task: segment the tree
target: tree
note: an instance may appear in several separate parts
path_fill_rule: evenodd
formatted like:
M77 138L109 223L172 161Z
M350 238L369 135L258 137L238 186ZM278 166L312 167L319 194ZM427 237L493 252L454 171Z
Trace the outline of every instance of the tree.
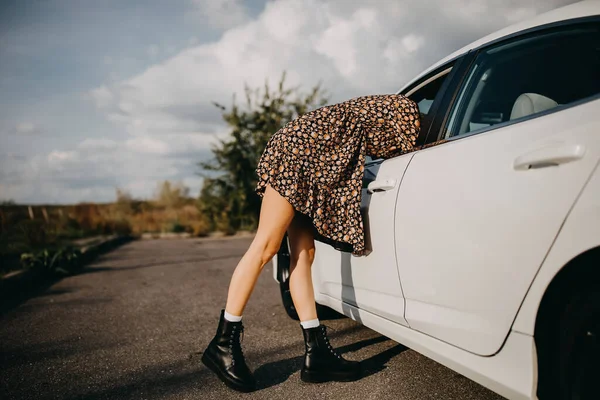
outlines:
M159 183L156 193L156 201L158 205L168 208L176 208L182 206L185 202L189 195L189 188L182 183L181 182L173 183L167 180Z
M199 174L205 178L199 200L199 208L210 220L212 228L224 229L223 225L227 226L227 231L254 228L257 222L261 199L253 192L257 182L255 171L257 164L270 137L288 122L312 109L325 105L328 100L320 84L315 86L307 93L302 93L298 87L286 88L284 72L275 90L271 90L267 82L262 89L252 89L246 86L245 91L246 102L245 107L239 107L234 99L230 110L220 104L214 103L221 111L223 118L231 130L227 137L218 141L212 148L213 160L197 163L203 171Z

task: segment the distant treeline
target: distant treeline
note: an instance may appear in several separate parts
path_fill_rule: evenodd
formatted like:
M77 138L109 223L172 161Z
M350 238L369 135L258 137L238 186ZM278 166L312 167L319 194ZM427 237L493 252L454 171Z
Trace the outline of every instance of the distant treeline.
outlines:
M198 199L188 197L189 190L182 185L165 181L160 184L155 200L136 200L123 191L117 189L117 201L113 203L82 203L74 205L21 205L4 202L0 207L0 272L17 268L20 254L47 249L56 249L72 243L77 240L92 236L116 234L123 235L139 235L143 233L174 232L187 232L194 236L205 236L210 232L208 220L199 210Z
M215 231L232 234L239 230L252 230L256 228L260 206L260 198L253 192L257 182L255 172L257 163L270 137L288 122L309 110L326 104L327 100L319 84L304 94L297 87L286 89L284 73L275 89L271 89L268 84L259 89L245 88L245 103L242 108L234 100L230 109L215 103L230 129L230 134L212 147L212 160L198 162L199 173L204 179L199 198L189 197L189 189L182 184L166 181L159 183L154 200L140 200L117 188L115 203L82 203L74 205L19 205L9 201L0 202L0 273L15 269L21 254L48 249L56 249L87 237L106 234L139 235L145 233L174 232L178 233L187 232L193 236L203 236Z

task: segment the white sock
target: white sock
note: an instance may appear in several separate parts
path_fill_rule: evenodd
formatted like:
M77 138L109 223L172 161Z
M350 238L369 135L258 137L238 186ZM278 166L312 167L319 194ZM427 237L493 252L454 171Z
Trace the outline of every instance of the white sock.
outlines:
M242 316L235 316L225 311L224 313L224 317L227 321L232 322L239 322L242 320Z
M318 317L317 319L314 319L306 321L301 322L301 326L305 329L314 328L318 327L320 324Z

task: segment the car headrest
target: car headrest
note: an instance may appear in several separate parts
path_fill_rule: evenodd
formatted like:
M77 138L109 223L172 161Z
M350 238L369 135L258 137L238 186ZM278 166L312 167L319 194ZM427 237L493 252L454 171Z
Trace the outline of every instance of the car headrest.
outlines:
M547 97L534 93L524 93L519 96L514 103L510 117L510 120L519 118L536 113L558 106L557 102Z

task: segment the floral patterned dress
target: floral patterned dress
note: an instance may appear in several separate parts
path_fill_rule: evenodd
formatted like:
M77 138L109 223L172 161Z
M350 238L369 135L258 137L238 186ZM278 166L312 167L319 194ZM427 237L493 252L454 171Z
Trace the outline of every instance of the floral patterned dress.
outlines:
M259 196L263 197L267 184L279 192L297 211L311 219L316 232L315 238L338 249L358 255L365 255L364 233L362 217L360 212L361 192L366 156L385 159L409 152L414 149L420 126L418 106L404 95L391 94L359 97L311 111L289 122L271 137L260 159L256 171L259 178L255 191Z

